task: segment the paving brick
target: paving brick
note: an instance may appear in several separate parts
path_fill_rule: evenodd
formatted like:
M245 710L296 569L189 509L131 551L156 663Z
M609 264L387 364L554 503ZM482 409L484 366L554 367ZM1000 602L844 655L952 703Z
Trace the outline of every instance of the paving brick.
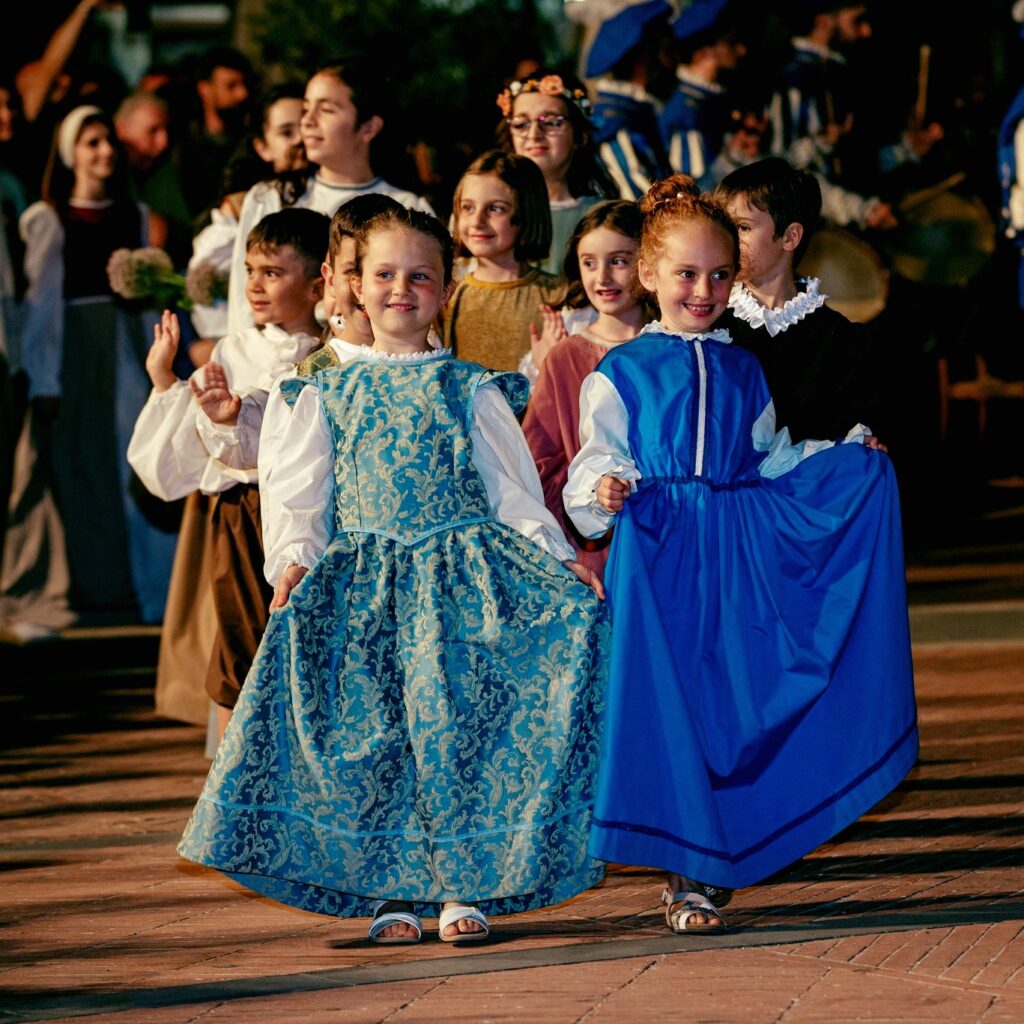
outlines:
M216 874L178 859L173 849L206 772L201 730L153 723L122 679L126 713L68 731L66 718L48 739L36 730L32 744L0 756L0 905L5 909L0 951L0 1022L33 1009L57 1021L67 997L90 1016L65 1019L141 1024L252 1021L424 1022L541 1020L603 1022L664 1020L843 1024L847 1021L977 1021L996 1024L1024 1021L1024 769L1021 649L990 644L916 651L923 758L903 786L852 827L787 871L737 894L726 915L736 928L720 949L668 937L658 903L658 874L641 868L613 868L601 886L558 907L495 922L495 943L457 950L437 941L432 928L420 947L370 947L363 922L322 919L263 900ZM276 994L256 994L268 983Z

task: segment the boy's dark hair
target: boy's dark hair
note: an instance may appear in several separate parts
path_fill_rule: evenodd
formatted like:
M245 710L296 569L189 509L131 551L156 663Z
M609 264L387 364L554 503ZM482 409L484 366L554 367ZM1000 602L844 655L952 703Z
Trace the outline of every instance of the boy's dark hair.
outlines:
M307 276L311 279L319 277L328 239L329 220L325 215L309 209L291 207L265 216L249 233L246 242L246 250L267 254L289 245L303 262Z
M355 197L342 205L334 214L330 223L327 261L333 267L344 238L354 238L358 229L379 214L401 207L400 203L385 194L372 193Z
M520 227L514 250L515 258L521 262L544 260L549 254L552 237L552 224L546 184L542 173L535 163L528 158L499 150L490 150L474 160L462 175L454 194L453 215L455 228L454 239L457 255L465 258L472 255L461 239L458 228L459 210L463 185L467 177L493 175L503 182L513 193L514 201L512 223Z
M565 306L574 309L584 308L590 302L583 287L579 259L579 245L586 234L603 227L635 240L638 251L642 234L643 216L636 202L624 200L610 200L595 205L581 219L567 244L563 268L569 287ZM635 295L639 297L646 313L652 318L656 315L656 307L651 303L649 294L639 284L638 279L635 283Z
M381 62L359 53L348 53L331 59L320 65L310 77L320 74L328 74L347 86L351 93L351 101L356 110L358 126L376 115L387 121L387 99L390 92L387 79L381 70Z
M794 252L793 265L797 266L809 244L820 216L821 204L821 191L817 180L810 172L795 169L785 159L770 157L737 169L726 176L714 191L715 196L724 206L737 197L744 197L749 205L771 216L774 227L774 238L779 239L790 224L798 222L804 229L801 243Z
M252 76L252 66L248 59L238 50L228 47L218 46L205 51L200 57L196 66L196 76L198 81L209 81L217 67L222 67L239 72L247 76Z
M401 227L422 233L436 241L440 249L442 262L444 283L451 282L454 260L454 242L447 228L433 215L407 208L395 202L358 226L354 233L356 248L356 273L360 274L368 240L375 232L395 227Z

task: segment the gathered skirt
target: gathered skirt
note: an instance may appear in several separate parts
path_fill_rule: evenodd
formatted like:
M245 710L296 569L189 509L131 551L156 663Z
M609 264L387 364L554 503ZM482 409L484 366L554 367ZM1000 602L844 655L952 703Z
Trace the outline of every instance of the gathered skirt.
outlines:
M563 901L601 879L603 866L587 852L603 711L602 634L606 627L603 606L570 571L505 525L487 521L453 525L408 544L381 533L340 532L271 621L179 850L184 857L219 869L260 893L304 909L337 916L366 916L372 899L403 899L430 916L443 901L475 901L487 913L509 913Z

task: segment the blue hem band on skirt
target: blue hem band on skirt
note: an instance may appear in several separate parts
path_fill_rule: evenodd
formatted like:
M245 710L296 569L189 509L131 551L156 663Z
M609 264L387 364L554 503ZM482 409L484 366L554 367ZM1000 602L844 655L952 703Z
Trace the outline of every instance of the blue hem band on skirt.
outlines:
M916 722L912 722L894 745L873 765L833 796L795 818L749 848L735 854L707 849L665 831L640 824L595 819L592 826L590 849L592 855L609 862L640 864L677 871L681 849L686 852L686 873L706 883L738 888L753 884L782 869L840 832L893 790L913 767L918 754L918 736Z

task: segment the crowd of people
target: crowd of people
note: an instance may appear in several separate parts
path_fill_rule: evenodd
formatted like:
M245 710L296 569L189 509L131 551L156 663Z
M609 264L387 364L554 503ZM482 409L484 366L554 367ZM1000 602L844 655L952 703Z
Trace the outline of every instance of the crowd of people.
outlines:
M402 126L377 57L348 53L257 97L251 67L240 54L217 48L196 64L191 129L182 132L172 74L156 68L114 105L80 87L57 116L50 88L93 2L82 0L30 73L0 84L6 532L0 581L5 617L27 639L83 613L130 613L164 626L156 701L161 713L208 725L214 766L180 849L279 900L328 914L371 916L371 941L418 942L424 916L440 912L443 941L486 938L487 916L558 902L598 882L605 861L664 867L666 920L673 932L721 931L730 890L765 878L840 830L901 781L917 754L897 490L885 446L899 430L882 373L886 337L825 306L831 283L799 270L820 221L874 232L898 231L907 210L865 186L873 174L906 175L940 149L946 130L917 102L898 135L865 155L842 48L871 32L863 4L800 3L789 62L759 91L726 89L747 48L727 0L627 3L590 40L585 83L562 69L524 66L498 88L494 145L473 156L448 196L379 176L377 142ZM224 293L160 310L123 297L110 258L121 249L162 249L172 266L222 277ZM19 133L50 118L54 132L35 197L31 146L18 147ZM926 276L907 287L951 288Z

